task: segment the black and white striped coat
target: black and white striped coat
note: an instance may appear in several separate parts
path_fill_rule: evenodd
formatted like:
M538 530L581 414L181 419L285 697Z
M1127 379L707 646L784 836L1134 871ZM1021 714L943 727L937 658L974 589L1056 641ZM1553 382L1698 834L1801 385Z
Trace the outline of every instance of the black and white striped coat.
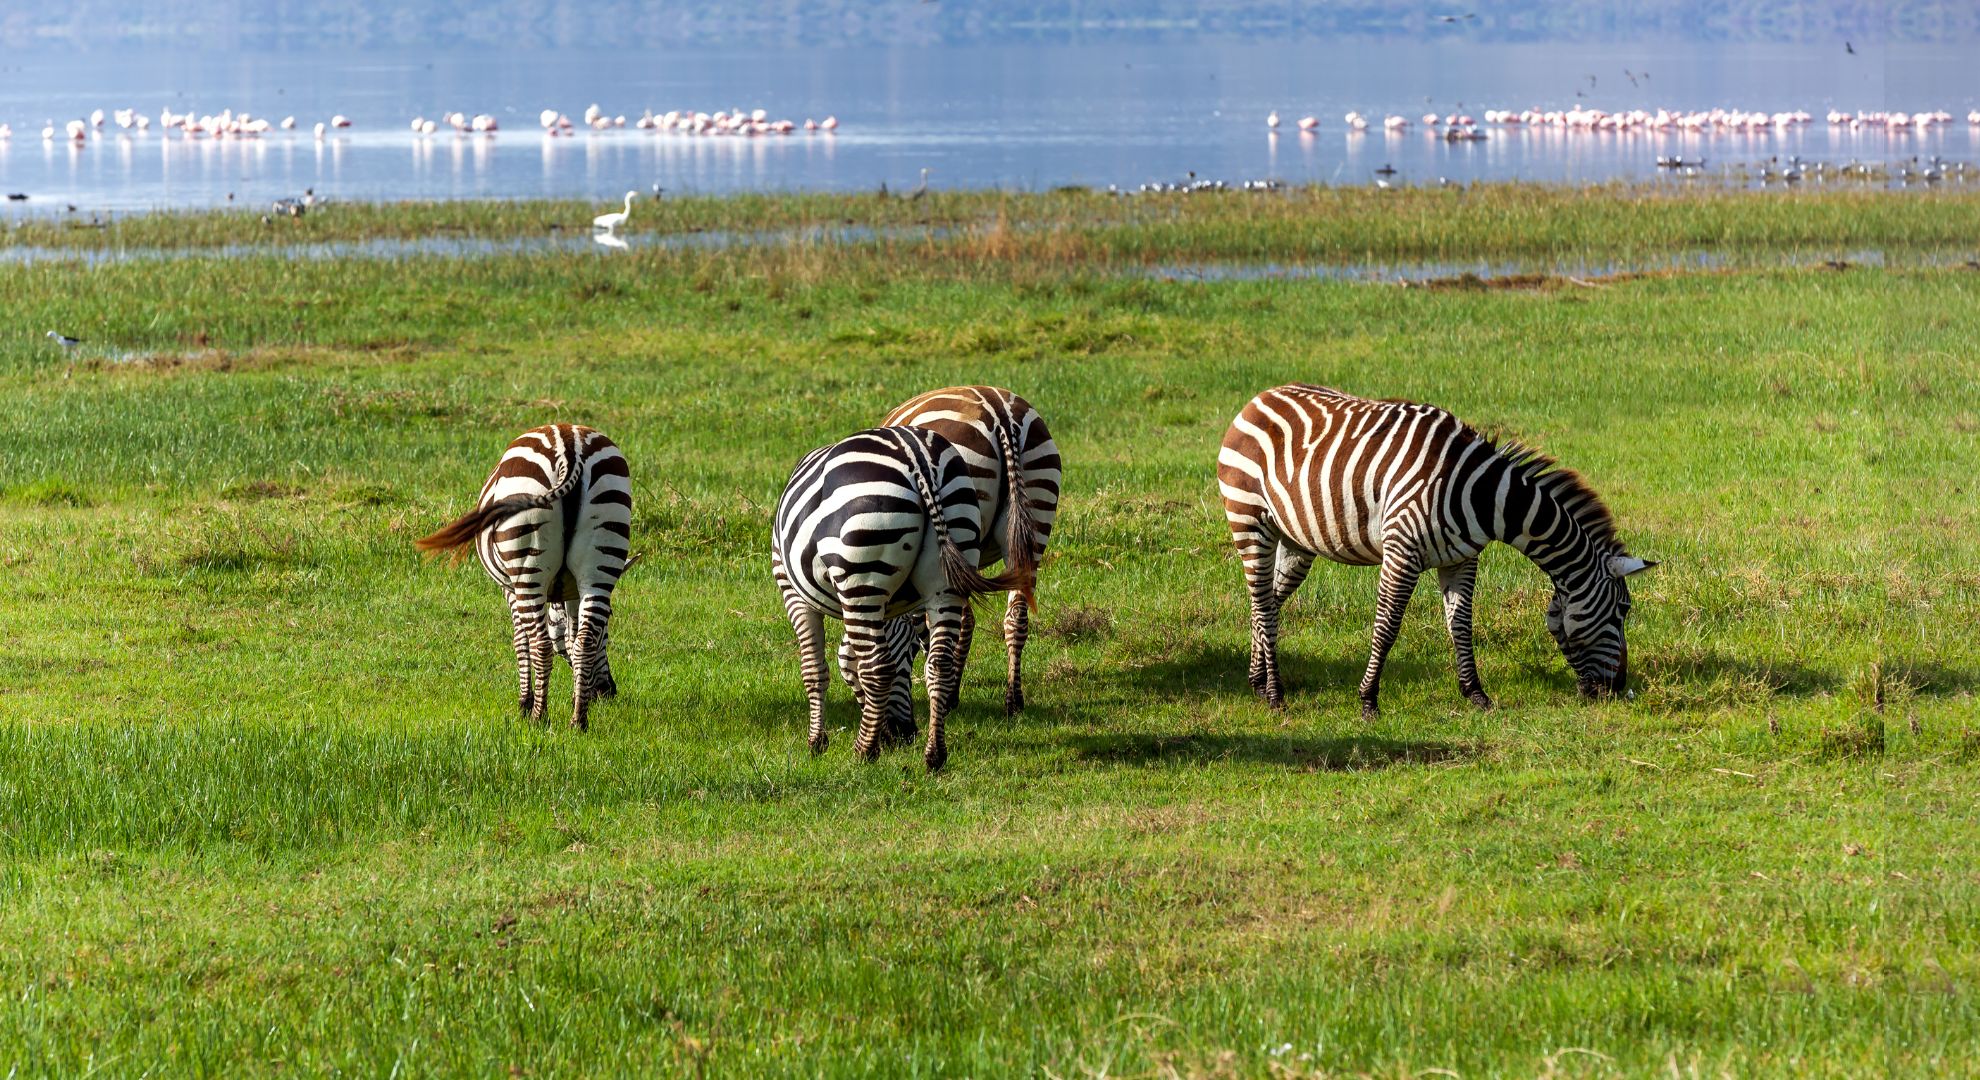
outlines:
M823 618L843 619L862 718L855 751L866 759L876 756L882 737L898 734L888 715L908 693L905 665L888 660L888 620L925 613L930 721L924 759L929 769L939 769L947 758L942 726L960 674L957 635L971 597L1027 584L1018 573L988 579L978 570L982 532L975 491L965 460L943 436L911 427L887 427L865 430L806 455L796 467L777 506L772 535L772 569L799 643L802 673L810 708L808 739L814 752L825 749L824 702L828 681Z
M628 563L632 499L625 455L603 432L571 424L551 424L524 432L509 445L481 490L476 508L418 543L424 550L449 550L472 544L485 571L502 587L511 612L521 711L539 721L546 718L549 675L554 655L565 655L575 673L573 727L587 728L590 700L617 693L606 655L612 591Z
M882 423L914 427L938 433L950 442L965 461L976 493L979 519L986 524L978 564L985 567L1001 562L1034 578L1042 562L1056 517L1062 476L1059 452L1042 417L1025 399L1004 388L978 385L948 387L920 394L893 409ZM1024 708L1022 661L1033 600L1029 589L1010 592L1002 627L1007 652L1006 715ZM910 671L916 651L925 644L926 628L913 619L888 627L887 662ZM958 666L966 665L975 629L975 609L966 607L960 634ZM856 682L848 640L841 640L840 671L849 685ZM912 711L891 713L890 728L912 735Z
M1277 650L1279 612L1318 556L1353 565L1379 565L1381 577L1371 653L1359 690L1365 717L1377 715L1380 673L1418 578L1427 568L1437 570L1462 693L1482 708L1491 705L1477 674L1471 641L1471 608L1479 552L1494 539L1512 545L1538 564L1556 586L1546 621L1586 694L1623 691L1628 674L1624 624L1630 602L1626 577L1652 565L1625 552L1608 509L1578 475L1523 447L1497 446L1442 409L1418 403L1363 399L1321 386L1288 385L1261 393L1245 406L1224 437L1217 474L1230 528L1244 566L1251 605L1251 684L1275 708L1284 702Z

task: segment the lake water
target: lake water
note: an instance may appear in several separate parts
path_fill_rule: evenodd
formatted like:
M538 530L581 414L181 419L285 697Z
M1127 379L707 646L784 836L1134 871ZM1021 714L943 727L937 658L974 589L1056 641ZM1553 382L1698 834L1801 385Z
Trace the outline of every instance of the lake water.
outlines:
M1520 179L1573 183L1655 175L1657 156L1705 157L1708 170L1790 154L1830 162L1980 159L1980 128L1965 119L1980 99L1970 46L1819 46L1692 44L1630 45L1488 44L1458 40L1307 41L711 51L496 52L476 50L335 53L37 50L0 59L0 120L14 131L0 146L0 189L32 197L4 204L6 214L118 211L264 203L308 189L332 199L576 197L614 203L629 188L705 193L757 190L912 188L925 167L932 187L1135 186L1187 177L1365 184L1392 165L1391 183ZM1814 125L1752 134L1626 134L1487 128L1484 142L1446 143L1418 123L1404 133L1381 132L1381 116L1528 108L1808 110ZM836 134L710 138L623 128L550 139L538 129L538 112L551 107L576 118L594 101L610 114L762 107L775 118L839 117ZM155 122L163 110L298 118L300 130L227 140L162 133ZM1832 129L1821 118L1827 110L1949 110L1955 122L1923 132ZM106 127L79 146L58 134L65 121L128 106L154 119L149 134ZM494 135L413 135L407 122L452 111L497 115L503 129ZM338 112L354 122L319 142L308 128ZM1341 119L1351 109L1373 117L1375 130L1351 133ZM1320 117L1315 134L1294 130L1298 117ZM1263 124L1273 109L1285 119L1276 137Z

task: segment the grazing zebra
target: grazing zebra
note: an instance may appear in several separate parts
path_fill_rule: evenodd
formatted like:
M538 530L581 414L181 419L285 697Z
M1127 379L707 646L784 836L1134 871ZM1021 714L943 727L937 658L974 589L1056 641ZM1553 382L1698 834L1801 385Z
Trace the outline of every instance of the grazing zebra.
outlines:
M600 431L569 424L551 424L522 433L510 444L481 490L476 508L416 544L424 551L454 550L472 543L486 572L503 588L511 611L522 713L544 721L553 655L565 655L575 679L573 727L587 729L590 701L617 693L606 656L612 592L629 559L631 492L627 462L618 447Z
M1056 514L1061 484L1060 457L1044 421L1029 403L1009 390L988 386L960 386L933 390L911 399L889 412L882 425L915 427L937 433L949 441L965 460L977 497L979 520L984 523L979 566L988 566L1000 561L1033 581L1046 548ZM1005 709L1007 716L1023 709L1022 658L1033 600L1028 589L1011 592L1002 626L1008 659ZM916 649L925 644L926 630L889 624L886 653L892 663L911 666ZM965 606L958 647L958 667L966 666L975 627L974 609ZM849 639L841 639L840 671L850 685L854 680ZM912 737L912 709L890 713L900 734ZM957 702L952 695L946 706L952 710ZM904 691L898 704L908 702Z
M1264 392L1247 403L1224 437L1217 473L1229 524L1243 564L1251 605L1250 685L1275 708L1284 704L1277 650L1279 610L1304 579L1316 555L1350 565L1380 565L1379 597L1370 657L1359 690L1365 719L1378 715L1379 678L1418 576L1436 568L1462 694L1482 709L1491 705L1478 677L1471 641L1471 606L1479 553L1491 540L1505 541L1537 564L1555 584L1546 622L1586 695L1624 691L1627 669L1624 623L1630 604L1626 577L1654 565L1625 552L1610 513L1580 476L1519 445L1497 446L1442 409L1423 404L1363 399L1317 385L1288 385Z
M808 742L815 753L825 750L824 703L828 679L823 620L828 614L844 620L862 717L855 753L871 760L882 737L898 734L898 720L888 716L907 696L907 666L894 650L912 629L904 622L889 645L888 621L926 612L929 731L923 760L932 772L947 760L942 726L961 673L957 647L964 609L975 596L1029 586L1028 576L1016 568L991 579L978 570L982 531L976 494L964 457L940 434L910 427L884 427L859 432L835 444L812 451L798 463L777 506L772 537L772 569L798 640L809 709Z

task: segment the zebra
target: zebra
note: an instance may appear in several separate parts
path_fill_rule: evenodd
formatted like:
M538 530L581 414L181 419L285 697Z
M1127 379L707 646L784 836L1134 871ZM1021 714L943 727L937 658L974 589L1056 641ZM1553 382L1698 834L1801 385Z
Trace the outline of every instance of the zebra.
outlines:
M425 551L457 550L472 543L483 567L504 591L511 613L522 713L537 722L546 721L550 671L554 655L566 656L575 675L573 727L586 731L591 700L617 694L606 655L612 591L628 564L632 500L627 460L610 438L591 428L569 424L551 424L526 431L511 442L481 490L476 508L416 543Z
M931 772L946 763L943 723L961 672L957 646L964 608L978 595L1030 587L1028 574L1016 567L992 579L978 570L982 532L976 492L964 457L941 435L917 428L896 426L869 429L808 453L795 468L776 508L772 538L772 570L798 641L809 708L808 743L815 753L827 748L824 712L827 673L823 619L827 614L844 620L862 719L854 752L871 761L883 738L899 735L898 719L889 716L907 701L908 666L890 644L889 619L902 621L893 641L913 632L901 616L926 612L929 730L923 761Z
M882 422L884 426L908 426L936 432L948 440L964 458L976 491L979 519L985 526L980 549L980 567L1000 562L1034 580L1050 538L1060 494L1061 477L1059 452L1043 420L1025 399L1006 389L989 386L956 386L925 392L895 407ZM1025 708L1021 661L1029 630L1029 614L1035 603L1028 590L1011 592L1002 625L1008 660L1004 712L1013 715ZM927 637L925 626L909 626L909 622L889 623L885 651L886 662L907 671ZM904 691L890 710L890 731L904 737L913 736L912 711ZM957 668L966 666L975 627L974 607L965 606L959 637ZM839 649L840 671L848 685L856 685L850 638L843 638ZM954 710L957 699L952 695L945 710Z
M1359 689L1364 720L1378 717L1379 678L1415 584L1424 569L1436 568L1461 693L1480 709L1492 706L1477 673L1471 638L1471 609L1479 552L1494 539L1515 547L1547 573L1555 586L1545 622L1587 697L1625 691L1627 671L1624 623L1631 604L1626 578L1655 565L1626 552L1610 512L1582 477L1516 442L1498 446L1441 408L1404 401L1362 399L1324 386L1295 384L1264 391L1246 405L1226 433L1218 459L1218 479L1232 536L1242 561L1251 606L1250 684L1273 708L1283 707L1284 688L1277 655L1280 609L1304 579L1316 555L1349 565L1380 565L1380 582L1371 653Z

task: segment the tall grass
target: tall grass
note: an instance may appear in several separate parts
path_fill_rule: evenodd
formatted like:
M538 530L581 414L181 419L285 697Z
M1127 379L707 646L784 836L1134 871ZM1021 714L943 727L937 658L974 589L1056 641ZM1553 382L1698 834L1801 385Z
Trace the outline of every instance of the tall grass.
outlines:
M270 257L0 269L15 320L83 330L76 362L19 335L0 349L0 931L0 1068L25 1074L277 1074L1157 1075L1964 1074L1980 1055L1973 801L1980 746L1980 516L1969 477L1980 456L1980 314L1970 270L1800 266L1507 289L1402 289L1317 281L1173 282L1127 276L1102 256L991 216L952 236L738 250L296 262ZM1459 698L1434 593L1417 597L1385 678L1383 718L1363 724L1354 698L1374 605L1370 570L1321 565L1287 610L1288 710L1266 711L1245 686L1245 606L1212 476L1217 439L1250 393L1295 378L1443 404L1484 429L1525 437L1591 478L1653 570L1638 588L1629 632L1636 699L1584 705L1543 627L1546 579L1506 549L1484 559L1476 634L1492 713ZM1065 506L1041 580L1023 716L1001 715L1002 656L984 619L940 777L910 754L809 756L792 641L766 567L768 512L793 461L928 386L974 380L1017 387L1047 416L1067 462ZM618 591L611 646L622 697L597 707L587 736L518 722L502 603L478 569L419 560L410 541L464 506L513 432L553 418L597 424L628 451L640 563ZM1636 197L1546 192L1590 216L1664 212ZM852 722L847 694L832 690L831 724Z

